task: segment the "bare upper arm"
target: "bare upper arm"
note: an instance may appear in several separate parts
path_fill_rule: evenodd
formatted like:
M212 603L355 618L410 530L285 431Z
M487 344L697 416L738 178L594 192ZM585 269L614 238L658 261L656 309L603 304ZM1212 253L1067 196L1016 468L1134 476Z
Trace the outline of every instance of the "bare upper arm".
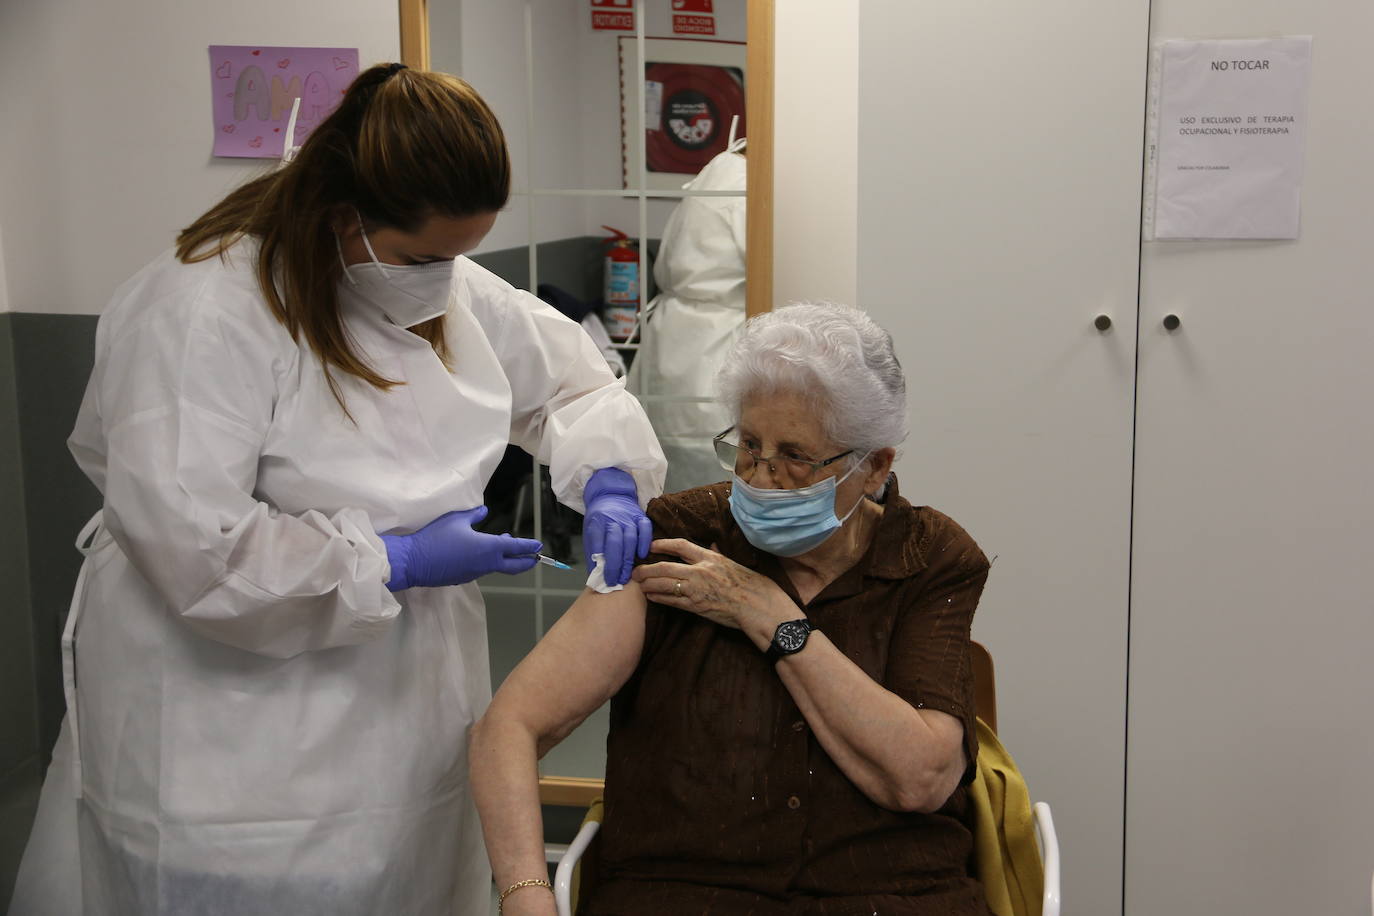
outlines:
M644 642L646 601L637 583L630 582L620 591L602 595L587 589L502 683L484 719L510 719L530 730L537 738L541 756L617 692L633 672L640 658Z

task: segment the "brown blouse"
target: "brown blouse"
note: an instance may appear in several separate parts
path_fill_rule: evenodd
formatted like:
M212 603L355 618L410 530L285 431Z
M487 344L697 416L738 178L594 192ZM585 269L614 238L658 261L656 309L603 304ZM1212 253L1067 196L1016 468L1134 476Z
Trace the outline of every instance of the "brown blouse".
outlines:
M970 876L971 818L966 791L977 752L969 647L971 619L988 574L988 560L959 525L933 509L913 507L898 495L895 477L890 482L876 536L865 556L804 607L804 615L868 675L916 707L942 710L964 721L967 770L960 786L936 814L898 813L878 806L860 792L825 753L766 657L740 632L662 605L648 605L644 648L638 668L612 701L603 828L591 891L583 894L579 912L588 916L700 914L911 914L915 916L987 916L982 887ZM749 545L728 509L730 484L722 483L659 498L647 508L657 537L682 537L709 547L773 580L802 607L777 559Z

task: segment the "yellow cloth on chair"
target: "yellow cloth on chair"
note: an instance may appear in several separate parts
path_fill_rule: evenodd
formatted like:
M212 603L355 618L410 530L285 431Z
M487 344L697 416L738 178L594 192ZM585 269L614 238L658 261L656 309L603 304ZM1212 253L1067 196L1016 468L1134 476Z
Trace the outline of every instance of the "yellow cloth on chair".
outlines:
M983 885L989 907L994 916L1040 916L1043 903L1043 868L1034 831L1032 807L1026 785L1013 760L990 727L981 718L977 720L978 757L976 778L968 790L974 816L974 861L976 874Z

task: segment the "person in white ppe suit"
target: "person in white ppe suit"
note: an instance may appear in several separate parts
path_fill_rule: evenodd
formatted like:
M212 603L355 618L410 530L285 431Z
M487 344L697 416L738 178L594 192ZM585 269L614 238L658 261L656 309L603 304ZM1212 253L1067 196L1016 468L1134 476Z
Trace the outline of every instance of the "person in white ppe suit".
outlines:
M685 198L668 218L653 274L661 291L648 306L642 329L641 347L627 380L630 390L642 395L696 396L700 402L646 400L644 404L668 459L667 492L675 492L718 481L721 472L710 439L731 423L727 413L714 399L713 381L723 355L740 332L745 320L745 267L746 201L742 195ZM742 140L733 140L686 185L687 190L745 191L747 172Z
M642 505L661 492L665 462L645 415L578 325L460 256L482 240L509 196L509 161L501 129L487 105L461 79L391 65L366 70L288 165L235 191L180 234L177 250L155 260L120 288L99 322L95 368L69 445L103 495L103 509L81 537L85 558L63 642L69 706L11 908L13 914L415 914L480 914L489 906L490 874L466 778L466 732L490 700L485 618L477 578L531 568L540 542L478 532L484 484L509 442L548 463L555 493L586 516L585 540L606 558L599 571L608 583L623 582L650 540Z

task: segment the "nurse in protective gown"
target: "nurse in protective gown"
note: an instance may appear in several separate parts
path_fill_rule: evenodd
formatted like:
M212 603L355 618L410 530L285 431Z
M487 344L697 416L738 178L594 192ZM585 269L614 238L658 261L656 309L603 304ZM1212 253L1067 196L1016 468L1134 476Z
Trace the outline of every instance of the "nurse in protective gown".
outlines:
M98 323L96 362L69 446L104 500L78 545L86 554L63 641L68 710L18 880L12 914L331 914L479 914L489 907L490 875L466 776L466 732L490 700L485 614L477 579L531 568L539 542L480 532L483 486L510 442L547 464L559 500L586 514L584 537L603 556L606 581L623 582L651 535L641 507L661 492L666 461L643 412L579 326L461 256L482 240L509 196L509 160L500 126L482 99L461 79L392 65L364 71L287 166L237 189L180 234L176 250L159 257L119 288Z

